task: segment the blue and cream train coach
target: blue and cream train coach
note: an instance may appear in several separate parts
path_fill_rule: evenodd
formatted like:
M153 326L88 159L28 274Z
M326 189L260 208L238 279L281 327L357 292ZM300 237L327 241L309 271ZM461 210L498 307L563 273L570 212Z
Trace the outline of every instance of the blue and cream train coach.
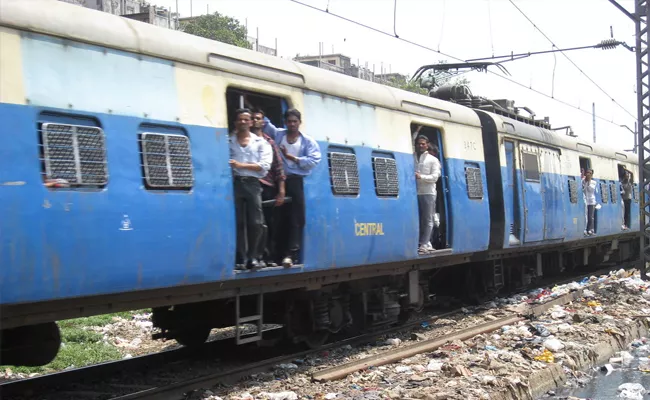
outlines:
M60 2L44 0L0 0L0 321L3 363L42 364L55 356L60 342L56 320L144 307L153 307L153 318L162 335L186 344L202 343L212 327L264 321L284 324L290 334L316 344L329 333L395 322L405 310L421 307L436 287L456 287L459 282L445 282L431 271L440 267L470 263L468 276L483 280L487 270L491 289L503 287L503 268L519 269L523 277L544 273L537 254L569 254L560 267L593 263L596 255L632 257L638 223L626 231L621 231L622 205L618 191L618 165L634 170L636 164L624 153L606 152L527 122L400 90L178 32ZM227 139L234 109L245 102L262 107L276 126L282 126L282 112L292 106L303 112L302 130L318 140L323 159L305 181L306 217L302 263L291 268L268 268L257 271L235 271L236 229ZM441 244L432 254L418 255L418 215L412 135L417 128L440 148L442 176L437 185ZM584 237L584 208L579 171L584 158L589 159L603 188L596 237Z

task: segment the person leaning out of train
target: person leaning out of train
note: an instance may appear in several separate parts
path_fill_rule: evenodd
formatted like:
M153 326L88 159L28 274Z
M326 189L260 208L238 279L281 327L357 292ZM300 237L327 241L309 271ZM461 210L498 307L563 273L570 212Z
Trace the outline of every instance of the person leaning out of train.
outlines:
M627 230L630 228L631 218L631 203L633 195L633 176L630 170L625 170L623 178L621 181L621 196L623 201L624 209L624 223L622 227L623 230Z
M434 251L430 241L431 236L434 225L434 221L436 194L436 183L441 174L441 168L438 159L431 155L428 151L429 145L429 141L427 137L423 135L419 135L416 140L416 170L415 175L417 187L417 193L420 222L419 247L418 252L422 254Z
M596 205L596 199L597 185L593 179L593 169L586 169L582 182L583 192L585 203L587 206L587 224L585 232L585 235L590 236L594 234L594 217Z
M260 237L263 232L262 191L260 180L266 176L272 164L272 149L269 143L263 138L251 133L250 129L252 125L252 112L248 109L238 109L235 113L235 125L236 131L229 139L230 158L229 162L233 173L237 230L237 247L238 265L244 265L237 268L259 268L258 249ZM246 222L244 225L244 214Z
M268 202L274 200L273 206L263 206L263 211L266 228L266 238L262 240L259 247L260 259L260 264L266 264L272 267L276 266L275 261L275 236L277 232L276 226L278 221L278 207L284 203L286 194L285 185L286 176L284 172L282 156L280 151L274 140L267 134L263 132L264 121L265 117L264 111L260 109L253 110L253 125L250 131L258 136L263 138L268 142L272 149L273 155L273 160L270 168L266 176L260 180L262 187L262 202Z
M279 229L288 232L288 241L284 251L285 255L282 261L283 266L288 267L299 262L302 239L305 222L305 205L303 183L303 179L311 174L312 169L321 161L320 148L316 140L300 131L301 119L301 112L293 108L284 113L286 129L277 129L270 121L266 122L265 131L273 138L280 149L286 176L286 195L292 199L288 205L289 211L288 218L282 219L281 224L285 224L287 229Z

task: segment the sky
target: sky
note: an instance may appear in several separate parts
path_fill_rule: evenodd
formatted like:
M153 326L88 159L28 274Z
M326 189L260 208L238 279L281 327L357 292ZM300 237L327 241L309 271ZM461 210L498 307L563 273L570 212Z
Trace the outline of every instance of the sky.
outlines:
M217 12L237 19L248 27L250 37L259 34L259 44L273 48L277 37L278 55L284 58L292 58L298 55L318 55L319 43L323 42L325 53L342 53L350 57L353 63L366 64L378 74L381 70L411 75L422 65L436 63L441 60L456 61L438 53L368 29L329 15L324 10L389 33L395 32L401 38L464 60L506 54L549 50L553 47L540 30L560 49L594 45L611 36L634 47L634 23L607 0L298 0L321 11L287 0L151 0L152 4L176 10L176 3L181 17ZM592 102L596 111L596 142L617 149L633 149L633 133L618 125L626 125L633 130L636 119L636 70L634 53L620 46L612 50L590 49L543 55L537 55L503 64L511 75L506 77L524 86L509 82L497 68L489 67L496 73L471 72L464 75L469 81L472 94L493 99L515 99L515 106L528 106L540 118L548 116L553 127L570 126L582 140L593 142ZM618 0L628 11L633 11L634 0ZM535 24L528 21L515 5Z

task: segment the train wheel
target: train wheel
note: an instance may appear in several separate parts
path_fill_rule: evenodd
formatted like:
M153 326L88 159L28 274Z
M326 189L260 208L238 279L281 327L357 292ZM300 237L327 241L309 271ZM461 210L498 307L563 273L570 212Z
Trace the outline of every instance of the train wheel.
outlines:
M0 331L0 359L4 365L29 366L41 366L50 363L56 356L61 344L61 339L59 327L55 322L46 323L19 327Z
M324 345L329 338L329 332L325 331L317 331L304 336L303 340L309 349L317 349Z
M204 343L208 338L212 329L208 327L193 327L191 328L185 329L177 331L174 335L174 339L180 344L187 347L192 347L199 346Z

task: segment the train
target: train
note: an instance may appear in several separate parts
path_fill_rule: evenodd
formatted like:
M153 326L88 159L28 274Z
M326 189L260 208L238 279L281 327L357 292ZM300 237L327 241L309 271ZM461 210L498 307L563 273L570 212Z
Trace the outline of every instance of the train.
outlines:
M636 262L639 254L639 221L623 230L619 179L621 170L639 171L634 155L585 141L553 129L548 121L520 113L512 101L483 101L448 88L421 95L180 32L53 0L0 0L0 356L4 365L44 365L55 357L62 341L56 321L150 307L157 335L191 347L205 342L212 328L255 324L259 329L246 336L237 328L236 345L263 341L262 324L280 324L286 337L316 348L338 332L355 332L395 323L438 296L462 293L477 299L493 295L506 285L522 287L544 276L605 262ZM301 130L318 140L323 159L304 182L306 220L300 265L241 271L235 268L236 227L228 146L234 111L245 101L264 109L271 122L281 128L283 112L292 106L303 113ZM437 184L441 242L432 253L418 254L418 216L413 135L416 127L438 146L442 175ZM592 168L599 188L595 235L585 235L585 205L580 177L582 168ZM164 163L152 169L148 144L153 141ZM635 183L632 215L639 215L639 190Z

